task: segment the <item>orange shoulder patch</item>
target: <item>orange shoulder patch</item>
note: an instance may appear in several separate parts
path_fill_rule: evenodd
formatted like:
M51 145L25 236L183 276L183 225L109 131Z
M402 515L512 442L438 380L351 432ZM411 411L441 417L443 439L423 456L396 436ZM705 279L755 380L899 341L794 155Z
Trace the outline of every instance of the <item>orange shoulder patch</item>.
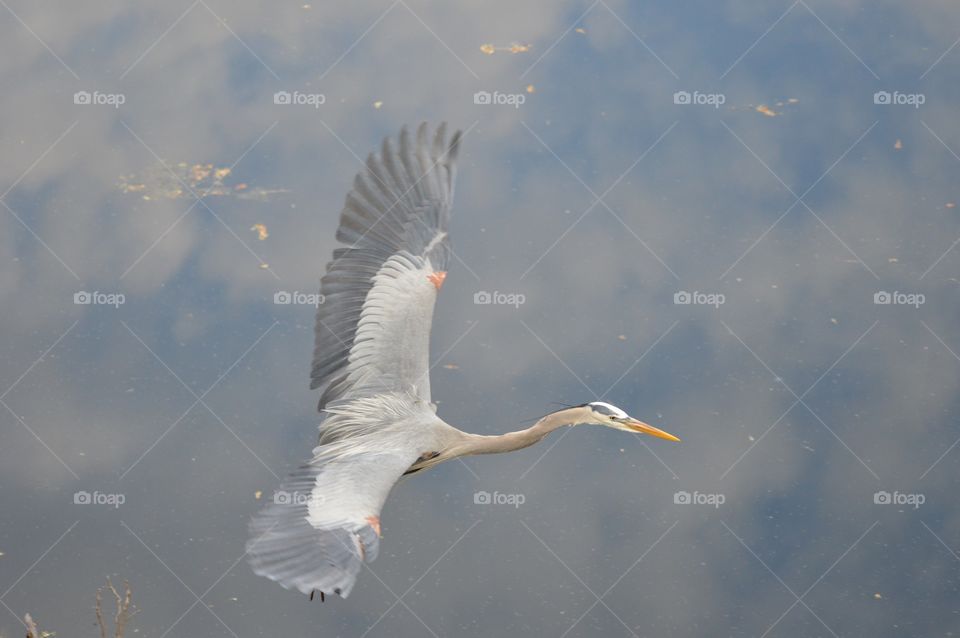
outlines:
M447 274L446 271L438 271L428 275L428 279L435 287L439 291L443 284Z

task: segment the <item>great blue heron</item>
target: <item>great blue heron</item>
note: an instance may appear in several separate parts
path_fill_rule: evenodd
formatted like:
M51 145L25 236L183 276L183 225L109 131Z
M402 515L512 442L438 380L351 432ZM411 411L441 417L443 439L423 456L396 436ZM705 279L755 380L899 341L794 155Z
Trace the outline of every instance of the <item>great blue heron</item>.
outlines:
M544 416L530 428L495 436L466 433L440 420L431 401L429 374L429 340L434 304L445 278L451 252L447 231L453 195L460 131L447 142L444 123L429 140L427 126L421 123L414 141L404 127L395 146L385 138L379 157L371 154L346 198L336 238L348 246L336 249L319 287L324 299L316 316L311 388L322 390L320 436L311 459L290 476L268 505L251 520L247 552L254 571L302 593L331 592L347 597L364 562L374 561L379 549L380 511L391 489L401 477L458 457L511 451L528 447L563 425L594 424L679 441L677 437L639 421L613 405L597 401L563 409Z

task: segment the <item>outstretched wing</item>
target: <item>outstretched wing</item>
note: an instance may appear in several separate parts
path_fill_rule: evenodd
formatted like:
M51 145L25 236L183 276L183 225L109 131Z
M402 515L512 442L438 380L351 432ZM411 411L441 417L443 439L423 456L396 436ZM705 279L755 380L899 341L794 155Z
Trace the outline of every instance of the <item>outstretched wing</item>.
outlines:
M393 485L425 451L435 450L434 432L445 425L436 417L430 403L429 368L429 339L434 305L451 254L447 234L460 132L447 141L443 124L430 139L424 123L413 141L404 127L396 147L386 139L379 156L371 155L347 197L336 238L348 246L336 250L319 288L324 300L317 312L311 387L323 390L318 408L325 413L320 440L311 460L290 476L271 502L251 522L247 552L254 571L304 593L319 591L348 595L364 562L373 560L378 552L380 511Z
M379 550L380 512L392 487L417 459L429 440L430 422L438 420L429 407L399 393L341 402L329 407L332 426L350 428L356 435L315 447L313 458L290 476L267 505L251 521L246 552L255 572L303 593L320 592L334 593L344 597L349 594L364 563L375 560Z
M385 138L380 154L367 157L366 168L357 175L342 212L336 238L348 247L336 249L319 287L324 300L316 316L311 388L321 388L320 410L336 399L400 390L429 402L429 340L434 303L445 274L450 252L447 229L453 195L456 159L461 135L457 131L447 143L445 123L440 125L431 140L425 123L420 125L414 141L404 126L396 146Z

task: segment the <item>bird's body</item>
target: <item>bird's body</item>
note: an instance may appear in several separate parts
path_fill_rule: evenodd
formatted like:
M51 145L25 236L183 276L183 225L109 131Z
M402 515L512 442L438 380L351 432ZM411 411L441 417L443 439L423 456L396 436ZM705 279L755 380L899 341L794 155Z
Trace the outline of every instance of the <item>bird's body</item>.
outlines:
M348 595L364 562L375 560L379 549L380 513L389 492L401 477L462 456L512 451L533 445L558 427L590 422L678 441L674 436L635 420L617 407L599 401L550 413L529 428L491 437L463 432L439 419L429 391L429 339L435 301L446 277L446 267L451 253L447 228L450 214L460 133L454 134L448 144L442 124L431 140L422 124L413 142L404 128L396 148L386 139L379 156L371 155L347 197L336 238L348 245L336 250L320 283L324 301L317 312L311 388L320 389L321 435L310 460L289 476L271 502L251 521L247 553L255 572L309 595L315 591Z

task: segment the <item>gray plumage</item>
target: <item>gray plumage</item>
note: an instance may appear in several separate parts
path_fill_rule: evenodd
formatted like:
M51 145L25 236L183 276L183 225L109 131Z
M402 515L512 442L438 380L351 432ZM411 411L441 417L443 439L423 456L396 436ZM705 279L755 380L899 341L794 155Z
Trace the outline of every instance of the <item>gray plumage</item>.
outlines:
M426 124L420 124L414 144L405 128L400 132L398 149L386 138L379 156L369 154L365 170L358 174L341 213L337 239L349 247L337 249L320 283L324 301L317 312L310 388L322 390L319 409L354 389L353 396L371 391L365 387L374 382L382 389L408 390L410 384L420 384L417 395L429 401L428 351L434 294L428 287L412 285L428 283L424 276L411 282L420 272L446 271L450 248L446 230L451 210L460 133L455 133L447 143L445 123L438 128L430 144ZM398 340L404 347L399 352L384 348L388 340ZM389 357L382 362L377 356ZM376 286L377 294L369 295Z
M425 124L421 124L413 141L404 127L396 145L385 139L379 156L369 155L364 170L357 175L341 214L336 238L347 246L336 249L320 284L324 301L316 314L315 345L311 370L311 388L320 390L320 438L310 459L287 478L272 500L251 520L246 553L255 572L304 593L325 592L348 596L364 563L374 560L379 552L380 512L392 487L402 476L460 456L511 451L530 446L563 424L592 423L679 440L604 403L587 404L550 413L530 428L497 436L481 436L460 431L436 417L429 381L429 344L433 312L451 254L447 229L452 205L460 132L447 139L443 123L431 137Z

